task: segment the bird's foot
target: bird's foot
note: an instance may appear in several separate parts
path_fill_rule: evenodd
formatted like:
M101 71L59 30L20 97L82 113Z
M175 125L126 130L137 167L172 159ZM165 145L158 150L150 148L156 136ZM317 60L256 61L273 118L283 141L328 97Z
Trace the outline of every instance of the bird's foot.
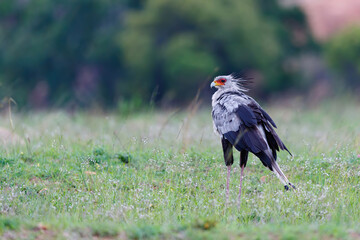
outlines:
M289 189L290 189L288 185L285 185L284 187L287 192ZM289 183L289 184L293 189L297 189L296 188L293 184Z

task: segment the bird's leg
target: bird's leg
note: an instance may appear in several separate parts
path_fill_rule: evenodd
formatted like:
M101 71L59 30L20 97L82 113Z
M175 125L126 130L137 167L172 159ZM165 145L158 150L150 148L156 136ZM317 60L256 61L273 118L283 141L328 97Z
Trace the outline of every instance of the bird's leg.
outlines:
M245 168L247 163L248 157L248 151L244 150L242 150L240 154L240 164L241 170L240 179L240 183L238 199L238 208L240 205L240 201L242 189L242 184L244 168Z
M226 203L228 203L229 195L229 184L231 169L231 165L227 166L227 175L226 190Z
M239 192L238 199L238 207L240 204L240 202L242 190L242 186L243 174L245 166L244 165L241 167L240 182Z
M232 146L230 142L223 137L221 140L222 140L222 144L224 156L225 163L227 167L227 173L226 192L226 203L228 202L229 194L229 182L230 178L231 166L233 163L233 155Z

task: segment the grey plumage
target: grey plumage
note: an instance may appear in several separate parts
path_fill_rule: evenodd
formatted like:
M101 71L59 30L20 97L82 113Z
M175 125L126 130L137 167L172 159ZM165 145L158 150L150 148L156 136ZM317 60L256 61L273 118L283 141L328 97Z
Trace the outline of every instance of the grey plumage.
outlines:
M229 148L233 146L242 153L241 165L245 168L247 159L247 153L252 152L262 161L263 165L267 167L277 175L288 189L287 185L293 186L287 179L276 162L277 156L276 151L285 150L291 154L279 137L275 131L276 124L254 99L244 93L248 90L243 88L241 83L245 80L235 78L233 75L217 76L212 83L210 87L215 87L219 89L213 94L212 101L212 114L214 130L221 136L224 150L224 158L232 158L232 150L230 155L227 157L225 151L230 152ZM225 159L226 165L230 167L233 161Z

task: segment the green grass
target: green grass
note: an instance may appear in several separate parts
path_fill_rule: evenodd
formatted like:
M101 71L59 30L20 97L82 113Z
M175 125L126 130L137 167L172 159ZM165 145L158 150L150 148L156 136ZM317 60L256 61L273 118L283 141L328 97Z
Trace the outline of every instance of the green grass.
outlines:
M1 144L0 149L0 234L5 239L17 238L70 239L92 238L121 239L302 239L360 239L360 143L360 108L357 102L333 101L307 110L299 104L290 107L265 107L278 125L278 132L294 156L290 157L285 151L279 154L279 163L287 177L297 186L298 190L285 192L281 182L255 158L251 156L245 172L242 200L238 210L236 201L239 181L238 152L231 177L229 204L225 204L225 191L226 171L219 139L213 132L209 109L203 109L196 114L167 112L145 113L123 117L115 114L78 113L71 115L64 112L14 114L13 121L16 133L24 140L20 144ZM0 118L0 125L9 129L9 117L3 114Z

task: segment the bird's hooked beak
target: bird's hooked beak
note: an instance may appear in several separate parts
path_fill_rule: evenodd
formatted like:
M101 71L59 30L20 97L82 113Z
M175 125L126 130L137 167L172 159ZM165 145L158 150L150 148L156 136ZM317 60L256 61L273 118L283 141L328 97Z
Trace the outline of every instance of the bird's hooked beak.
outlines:
M211 88L224 85L224 83L219 80L214 80L211 84L210 86Z

